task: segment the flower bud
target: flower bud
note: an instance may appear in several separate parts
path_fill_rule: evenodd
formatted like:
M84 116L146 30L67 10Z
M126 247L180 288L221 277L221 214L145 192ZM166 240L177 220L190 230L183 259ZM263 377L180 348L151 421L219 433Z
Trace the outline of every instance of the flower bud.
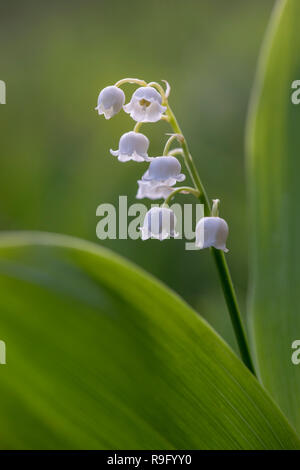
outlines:
M142 235L142 240L153 238L161 240L171 237L176 237L179 235L175 232L176 218L174 213L171 209L164 207L154 207L147 212L144 221L142 229L141 227Z
M150 161L152 160L147 153L149 145L149 141L147 137L143 134L131 131L121 136L119 143L119 149L115 151L111 150L109 151L113 156L117 156L119 161L124 162L131 160L138 161L136 162Z
M98 114L100 115L104 114L105 118L109 119L119 112L122 108L125 102L125 97L124 93L120 88L113 86L108 86L101 91L98 97L98 103L95 109L98 110Z
M133 94L131 100L127 105L123 106L124 111L129 114L135 121L140 122L155 122L161 119L162 114L166 111L166 107L161 105L162 101L161 95L154 88L150 86L151 87L141 87L136 90Z
M225 220L221 218L217 217L202 217L198 222L196 228L196 240L195 244L198 248L203 249L209 247L213 247L222 251L227 252L226 243L229 231L228 226Z

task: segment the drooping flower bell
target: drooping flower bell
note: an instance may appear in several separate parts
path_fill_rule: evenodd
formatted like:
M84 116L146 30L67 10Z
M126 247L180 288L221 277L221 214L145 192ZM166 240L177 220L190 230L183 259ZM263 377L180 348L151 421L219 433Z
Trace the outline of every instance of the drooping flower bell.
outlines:
M213 247L222 251L226 252L230 251L226 247L226 242L228 235L229 231L228 226L225 220L219 217L202 217L198 222L196 226L196 240L195 244L197 248L203 249L209 247Z
M178 182L185 180L185 175L181 173L181 166L178 160L172 156L161 156L153 159L150 164L149 168L138 182L139 187L136 198L139 199L145 198L154 199L166 198L172 191L172 187Z
M149 210L146 214L143 225L141 229L142 235L142 240L145 240L151 238L162 240L172 237L176 237L179 235L175 231L176 221L176 217L173 211L166 207L154 207Z
M98 101L97 105L95 109L97 110L99 115L104 115L106 119L109 119L119 112L122 108L125 102L125 95L123 91L119 88L114 86L108 86L101 91L98 97Z
M150 161L153 159L148 156L148 152L149 142L148 138L144 135L137 132L131 131L121 136L119 143L119 148L115 151L110 149L110 153L114 156L117 156L119 161L124 162L131 160L138 161L136 162Z
M161 156L153 159L150 164L148 169L142 178L145 181L162 182L167 185L172 186L177 182L181 182L185 179L185 175L181 173L181 167L180 163L176 157L170 156Z
M135 121L140 122L155 122L161 119L162 115L166 111L167 107L161 105L162 101L162 97L155 88L147 86L137 89L133 94L130 102L123 106L124 111L130 115Z
M140 180L138 180L138 189L137 193L136 198L139 199L147 198L153 200L166 199L172 192L173 190L174 189L170 187L159 183L154 183L146 181Z

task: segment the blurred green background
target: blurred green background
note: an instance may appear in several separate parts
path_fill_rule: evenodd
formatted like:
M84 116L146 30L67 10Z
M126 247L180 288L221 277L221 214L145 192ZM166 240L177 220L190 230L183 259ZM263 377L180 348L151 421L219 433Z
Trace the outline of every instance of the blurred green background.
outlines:
M178 292L193 306L235 347L230 323L213 264L208 252L189 252L184 249L184 241L172 240L168 242L117 240L99 242L96 237L96 207L103 202L117 203L119 195L129 195L129 203L135 202L136 181L145 170L145 165L131 162L123 165L108 153L110 148L117 148L119 137L132 128L133 122L124 112L107 122L93 110L100 90L126 76L140 77L148 81L167 79L172 87L170 102L188 139L192 153L210 197L221 198L221 215L228 220L230 228L228 260L243 309L245 305L247 282L247 245L248 219L244 162L244 131L248 101L258 53L274 0L244 2L240 0L217 0L113 1L97 1L7 2L1 5L0 28L0 79L7 83L7 104L0 106L1 137L0 144L0 230L42 230L70 234L94 241L124 255L161 279ZM170 131L165 123L144 125L143 132L151 138L150 155L160 155L165 133ZM134 88L126 87L128 99Z

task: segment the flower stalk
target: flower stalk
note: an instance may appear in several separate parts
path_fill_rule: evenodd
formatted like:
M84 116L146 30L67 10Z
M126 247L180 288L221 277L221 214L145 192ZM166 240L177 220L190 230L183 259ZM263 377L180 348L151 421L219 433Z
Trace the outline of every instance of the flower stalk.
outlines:
M183 137L182 135L178 134L169 134L170 136L166 143L163 151L163 155L169 155L170 150L172 143L176 140L180 142L182 141Z
M223 252L212 247L210 249L216 265L223 292L235 334L242 360L251 372L255 375L255 370L251 356L246 334L241 315L235 291L229 269L225 256ZM198 191L198 198L204 205L204 211L205 215L211 215L211 209L210 202L195 165L189 150L188 145L184 137L183 138L181 143L184 155L184 160L193 182ZM183 135L181 129L173 112L168 103L167 104L166 114L168 117L168 121L173 129L174 133Z
M166 205L167 207L175 195L179 193L192 194L196 197L198 198L199 196L199 192L197 189L190 187L185 186L181 187L178 187L173 190L165 200L163 206Z

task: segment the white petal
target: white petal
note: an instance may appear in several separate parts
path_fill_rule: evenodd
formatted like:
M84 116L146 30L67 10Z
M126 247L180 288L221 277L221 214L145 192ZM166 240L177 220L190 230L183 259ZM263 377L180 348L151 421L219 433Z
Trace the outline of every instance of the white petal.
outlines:
M165 180L160 181L160 184L167 186L173 186L177 183L177 179L175 178L170 177Z
M143 228L145 227L140 227L141 233L141 238L142 240L146 240L150 238L151 234L148 230L149 229Z
M153 185L150 181L150 183L139 179L138 184L138 191L136 197L137 199L141 199L146 198L153 200L164 199L166 199L173 190L173 188L160 184Z
M119 154L118 156L118 160L121 162L127 162L131 160L132 160L132 156L130 155L123 154Z
M147 156L148 155L142 155L134 151L132 155L132 160L134 160L138 162L148 162L152 161L152 158Z
M97 110L99 115L102 115L104 113L104 109L102 104L101 103L99 104L95 107L95 110Z
M153 87L145 86L147 87L141 87L136 90L133 94L131 100L136 99L139 101L144 100L152 102L156 102L160 104L161 104L162 100L162 98L159 92Z
M123 108L126 113L130 114L131 118L138 122L145 122L146 111L145 107L140 106L140 105L137 100L133 100L132 102L127 105L126 104Z
M185 180L186 176L183 174L179 174L176 178L177 182L181 182Z
M162 116L162 115L166 110L167 108L163 106L156 102L152 102L146 109L145 117L143 122L156 122L160 120Z
M115 115L113 107L110 108L106 109L103 110L103 112L104 116L106 120L107 120L114 116Z
M145 158L139 155L135 152L131 155L125 154L120 153L118 159L118 160L122 162L126 162L132 160L138 162L144 162L145 160Z
M129 103L123 106L123 110L127 113L130 114L132 110L132 104L130 101Z

